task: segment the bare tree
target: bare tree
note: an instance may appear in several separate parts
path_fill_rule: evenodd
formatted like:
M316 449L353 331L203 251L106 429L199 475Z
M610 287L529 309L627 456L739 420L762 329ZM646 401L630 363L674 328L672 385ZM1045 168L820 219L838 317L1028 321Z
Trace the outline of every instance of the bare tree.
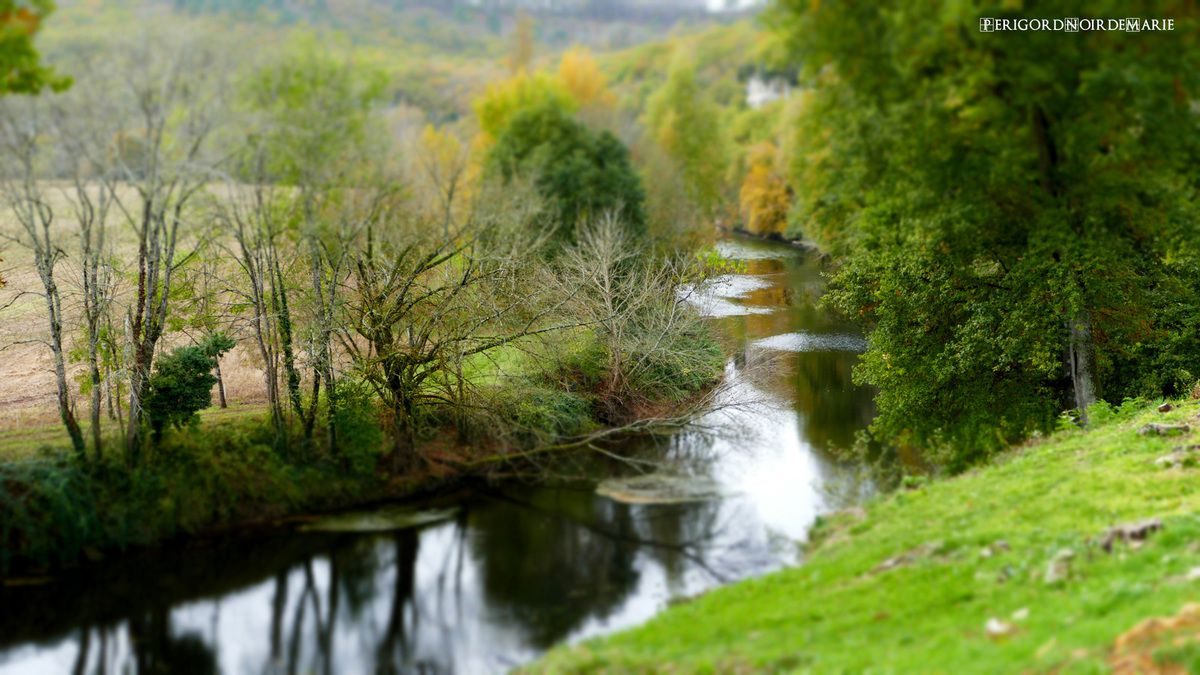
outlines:
M43 155L42 146L47 124L41 104L37 101L7 102L0 116L0 131L6 151L15 169L15 175L3 182L4 199L20 228L16 235L6 235L15 243L29 250L33 258L33 264L41 284L49 332L47 344L51 351L56 381L59 414L70 438L75 455L81 460L86 460L86 447L82 432L73 410L70 385L67 378L64 349L63 304L56 270L66 253L56 240L54 209L45 193L45 186L39 179L39 162Z
M713 357L710 351L696 348L696 337L707 334L701 319L687 300L687 293L694 292L703 280L703 269L691 258L677 256L653 256L629 234L616 213L609 213L581 229L577 244L562 253L559 283L575 291L572 313L593 324L609 358L602 395L609 422L625 422L641 399L672 390L675 385L667 380L671 372L705 372L711 368L704 361ZM675 364L670 368L659 367L668 362Z
M279 248L289 201L278 197L279 189L267 183L258 183L248 186L234 186L229 194L220 203L221 219L232 235L233 245L230 250L245 284L233 284L233 288L247 303L252 314L250 322L263 366L265 389L278 444L287 436L279 374L284 358L285 345L287 350L289 399L299 415L304 415L299 398L299 379L290 352L290 317L282 317L285 322L281 327L281 300L285 293ZM285 329L289 332L286 341L283 334Z
M62 189L62 195L70 206L79 241L78 273L83 304L83 323L90 394L90 421L94 458L98 463L102 458L102 430L101 426L103 383L101 350L105 332L111 330L110 310L116 287L116 274L111 263L112 253L109 248L107 228L114 197L110 184L95 178L103 171L104 141L93 134L81 107L86 104L82 98L68 96L68 102L57 101L54 108L59 151L58 164L70 179Z
M462 362L525 339L583 325L559 312L569 299L557 297L546 288L520 282L529 278L533 257L519 246L488 248L495 239L480 231L468 239L445 239L423 222L405 221L401 213L381 212L379 218L367 226L353 262L353 272L340 339L359 372L381 398L390 417L393 446L392 461L395 471L411 469L422 459L416 455L418 417L421 407L462 404L432 384L450 380L450 391L466 382Z
M129 367L129 403L126 427L127 461L135 464L140 457L142 406L156 348L166 329L174 273L191 253L180 254L180 241L192 202L211 178L211 166L202 153L218 119L219 83L211 81L212 74L223 71L212 53L185 44L167 49L149 42L129 48L126 62L113 68L119 76L112 93L126 104L114 128L112 154L115 171L103 175L114 196L114 207L134 230L137 240L135 298L127 313L128 337L132 352Z

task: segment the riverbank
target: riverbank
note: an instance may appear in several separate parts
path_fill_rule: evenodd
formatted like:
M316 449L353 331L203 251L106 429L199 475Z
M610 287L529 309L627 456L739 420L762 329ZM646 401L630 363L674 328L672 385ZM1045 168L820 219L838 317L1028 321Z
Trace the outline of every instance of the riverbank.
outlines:
M668 610L638 629L554 651L529 672L751 672L793 670L820 672L1003 672L1015 670L1089 672L1105 671L1146 672L1172 664L1194 673L1200 665L1200 610L1186 604L1200 585L1200 495L1196 490L1200 403L1188 401L1165 413L1137 404L1093 412L1093 429L1064 431L1014 449L991 464L957 477L919 485L819 522L802 566L717 590Z
M89 562L116 557L130 550L248 530L278 529L287 519L401 500L448 489L470 479L511 475L534 458L541 462L533 470L544 471L547 456L605 442L624 433L652 431L658 426L676 425L706 408L706 398L720 380L724 358L717 343L706 336L696 343L708 350L708 362L694 360L686 370L668 366L663 379L671 384L634 400L615 417L611 393L588 378L586 387L571 378L566 385L499 392L495 400L512 408L491 410L493 423L509 419L507 428L490 427L491 435L471 440L446 422L425 435L418 448L419 466L406 472L392 473L384 422L373 413L343 418L341 448L332 453L320 435L306 440L298 427L281 444L265 407L252 407L207 416L194 426L169 433L135 468L126 465L118 436L109 437L103 460L80 463L59 440L32 450L24 436L0 446L0 583L20 584ZM45 435L33 430L25 436L55 438L51 426Z
M721 233L738 237L785 245L799 250L809 254L824 256L825 255L814 241L807 239L791 239L780 233L775 232L764 234L754 232L741 226L718 224L716 229Z

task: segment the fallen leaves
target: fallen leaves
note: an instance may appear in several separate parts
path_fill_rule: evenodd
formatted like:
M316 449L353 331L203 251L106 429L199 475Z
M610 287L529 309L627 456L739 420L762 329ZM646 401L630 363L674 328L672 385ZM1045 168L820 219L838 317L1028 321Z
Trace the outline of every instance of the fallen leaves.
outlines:
M1108 663L1115 674L1147 673L1172 674L1188 672L1186 665L1173 662L1171 655L1172 651L1181 652L1200 643L1200 603L1188 603L1183 606L1177 614L1167 617L1156 617L1145 619L1126 632L1116 638Z

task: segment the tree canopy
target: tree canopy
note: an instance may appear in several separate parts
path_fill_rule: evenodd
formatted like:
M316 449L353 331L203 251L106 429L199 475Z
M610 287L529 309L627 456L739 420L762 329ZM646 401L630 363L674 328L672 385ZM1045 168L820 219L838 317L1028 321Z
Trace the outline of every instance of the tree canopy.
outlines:
M869 322L869 347L857 376L880 389L875 436L896 445L931 446L956 441L956 459L965 459L1049 425L1060 409L1086 406L1098 395L1118 401L1125 396L1159 396L1194 383L1200 349L1186 333L1196 326L1196 162L1200 155L1196 108L1200 87L1195 11L1162 2L1141 3L1141 16L1176 16L1175 32L979 32L978 18L1032 15L1007 3L810 3L805 0L781 0L772 18L796 60L805 63L807 93L799 120L800 150L791 160L798 195L797 221L845 262L836 273L831 303ZM1071 2L1055 7L1062 16L1126 16L1127 2Z
M608 131L594 132L576 120L559 106L543 104L519 111L503 131L490 155L490 161L507 182L521 176L530 179L547 204L557 239L564 242L574 241L576 227L580 222L616 212L631 231L640 234L645 231L644 195L640 180L630 161L628 151L616 137Z
M47 86L58 89L66 86L70 82L43 64L33 41L44 19L54 8L54 3L49 0L33 0L18 3L14 0L0 0L0 96L11 93L22 94L37 93Z

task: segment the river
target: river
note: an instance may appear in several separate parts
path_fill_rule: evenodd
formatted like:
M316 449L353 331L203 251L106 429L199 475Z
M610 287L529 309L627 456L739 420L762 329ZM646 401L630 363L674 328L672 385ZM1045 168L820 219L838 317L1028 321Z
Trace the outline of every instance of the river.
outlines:
M372 535L279 532L248 542L246 538L171 548L89 568L46 585L5 589L0 596L0 675L55 673L498 673L536 658L553 646L637 625L676 601L730 582L802 562L801 544L816 517L863 491L853 469L833 459L828 448L846 446L873 415L870 392L852 384L850 372L863 341L816 305L822 289L819 260L791 247L737 238L719 243L720 252L740 267L693 301L735 344L721 399L738 405L713 411L695 428L664 439L639 441L631 454L708 475L721 486L722 499L689 504L630 505L597 495L589 483L472 489L441 497L431 506L456 509L448 519L420 528ZM621 462L605 461L597 465L618 471Z

